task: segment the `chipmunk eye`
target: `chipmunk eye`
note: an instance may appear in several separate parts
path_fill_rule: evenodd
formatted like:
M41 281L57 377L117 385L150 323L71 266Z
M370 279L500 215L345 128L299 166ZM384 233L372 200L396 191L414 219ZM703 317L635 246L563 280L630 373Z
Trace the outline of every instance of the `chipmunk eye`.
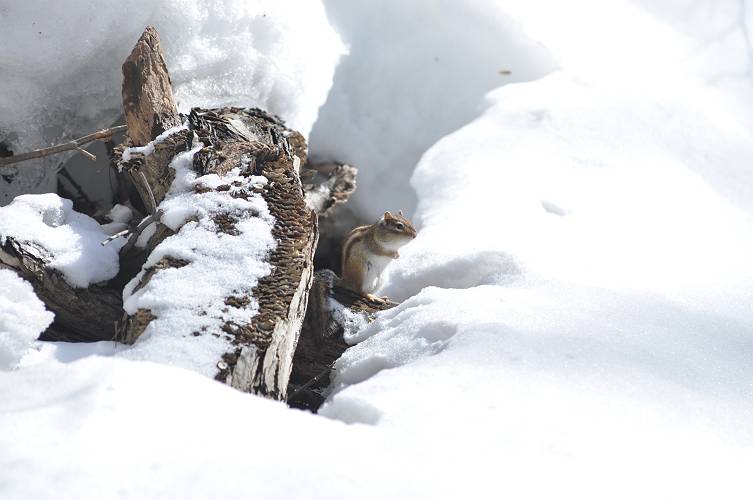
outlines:
M396 226L397 229L401 231L404 230L405 227L404 224L401 223L397 223Z

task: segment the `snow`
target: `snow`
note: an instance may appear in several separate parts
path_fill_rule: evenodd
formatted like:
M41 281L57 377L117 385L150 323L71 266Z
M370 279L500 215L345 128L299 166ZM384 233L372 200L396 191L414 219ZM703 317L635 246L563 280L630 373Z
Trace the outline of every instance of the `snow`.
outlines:
M112 222L101 225L103 231L111 236L115 234L119 233L129 228L128 224L133 217L133 213L132 209L124 205L119 204L115 204L111 210L105 215Z
M37 338L53 321L55 315L45 309L44 304L36 297L30 284L18 276L12 270L0 269L0 371L13 369L31 348Z
M171 128L158 135L155 139L143 146L135 147L128 147L123 150L122 157L122 161L126 162L130 160L132 153L138 153L144 156L149 156L155 151L155 145L163 142L168 138L178 132L187 129L187 125L179 125Z
M94 219L74 211L70 200L61 198L55 194L50 193L38 195L24 195L16 197L10 205L0 208L0 244L4 244L9 236L20 242L31 242L50 267L61 272L68 283L75 287L84 287L114 278L119 269L118 252L123 243L116 241L104 246L100 244L109 236Z
M369 219L386 210L409 209L420 232L388 269L382 293L404 302L367 326L352 316L347 338L353 345L337 363L333 392L317 416L237 392L190 371L122 357L124 349L108 342L91 346L38 344L16 370L0 376L0 442L0 481L3 498L143 498L147 497L310 498L750 498L753 462L753 229L752 122L748 2L576 0L567 3L525 0L397 3L328 1L326 5L329 20L349 47L312 134L312 155L348 161L359 167L358 215ZM180 365L184 354L164 331L165 346L143 344L142 358ZM188 212L176 201L168 219L175 225L204 213L215 201L208 195ZM218 277L209 272L178 282L188 291ZM199 179L179 176L185 182L175 196ZM201 222L188 222L186 230L200 231ZM715 36L724 26L733 26L729 36Z
M127 206L119 204L115 204L112 209L108 212L107 216L112 222L116 222L125 224L129 223L133 216L133 210Z
M279 115L293 128L307 136L327 95L337 61L345 50L334 30L330 27L322 4L307 0L271 1L224 0L208 3L199 0L133 1L103 0L94 7L88 2L0 2L1 44L0 65L4 75L0 83L0 142L7 143L14 152L23 152L61 142L112 125L121 115L121 65L146 26L152 24L159 31L177 102L181 113L193 106L215 107L235 105L260 107ZM26 164L23 170L10 169L28 180L23 185L15 178L13 186L0 177L0 205L5 204L40 179L46 179L37 192L54 191L56 175L50 169L61 160L61 155ZM86 26L85 36L70 27Z
M259 309L255 299L246 307L236 307L224 303L225 298L233 296L250 296L259 279L270 273L272 267L263 260L276 244L271 232L274 221L261 194L253 194L247 199L227 196L228 192L209 191L194 193L194 187L215 188L223 184L231 186L229 193L244 191L251 193L254 185L265 185L268 179L260 176L242 177L238 168L221 177L215 174L198 177L191 169L194 154L200 149L200 145L193 149L179 154L170 165L177 173L169 192L158 208L164 212L162 222L178 233L165 239L149 256L140 273L124 289L124 308L130 315L141 309L150 311L156 317L135 344L119 351L117 356L137 360L157 361L190 369L211 377L217 372L216 364L223 354L232 351L231 338L221 329L226 323L247 324ZM164 270L152 277L145 287L137 288L143 275L164 258L182 259L186 265ZM238 234L217 233L213 217L219 214L240 220L235 227Z
M315 159L345 162L357 167L359 187L351 198L350 205L365 222L372 223L387 209L405 211L408 216L412 214L417 200L408 182L413 168L423 152L440 138L468 122L484 109L484 94L500 85L531 80L545 75L557 66L548 49L525 35L522 26L505 12L505 2L479 1L442 1L439 5L433 0L358 2L350 0L331 0L327 2L328 17L350 49L337 68L332 89L311 133L311 154ZM367 189L373 185L380 189Z

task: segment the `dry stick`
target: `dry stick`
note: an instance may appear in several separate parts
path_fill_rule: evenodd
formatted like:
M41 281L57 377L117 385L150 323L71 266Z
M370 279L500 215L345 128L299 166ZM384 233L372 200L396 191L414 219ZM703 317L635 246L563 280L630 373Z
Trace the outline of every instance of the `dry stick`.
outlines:
M101 242L101 246L105 246L116 239L122 236L126 236L130 231L130 229L125 229L110 236L105 240Z
M126 131L128 126L122 125L106 129L104 129L69 142L46 148L7 157L0 157L0 166L4 166L33 159L40 158L70 150L77 150L86 156L91 160L97 160L95 156L80 147L94 141L108 138L116 133Z
M130 250L134 246L142 232L151 224L156 222L160 222L164 212L159 208L154 214L150 215L143 219L133 231L125 245L121 248L120 253L124 254ZM110 242L106 240L106 241L101 244L105 245Z
M330 373L334 366L334 362L333 362L311 379L296 389L287 399L288 403L292 400L297 398L303 391L307 389L311 386L319 381L322 377L328 373Z

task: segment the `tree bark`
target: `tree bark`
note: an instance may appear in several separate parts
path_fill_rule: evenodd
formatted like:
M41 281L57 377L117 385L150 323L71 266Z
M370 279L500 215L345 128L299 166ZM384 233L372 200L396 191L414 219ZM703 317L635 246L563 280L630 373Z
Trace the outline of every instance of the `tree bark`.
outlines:
M261 279L252 292L252 297L235 296L223 298L237 307L245 307L255 298L260 308L248 324L225 323L222 330L232 338L233 348L218 359L218 371L215 378L243 391L261 394L277 399L285 399L293 356L304 317L313 273L313 258L318 234L315 214L306 206L299 176L300 161L291 142L303 140L299 133L286 129L281 121L258 109L227 108L212 110L196 108L189 115L187 137L202 142L202 147L194 156L193 166L199 175L215 174L222 176L237 167L241 176L264 175L269 182L258 190L276 221L272 233L278 244L267 260L273 265L271 274ZM151 311L140 310L126 319L122 340L134 343L156 317ZM153 278L167 269L186 265L178 259L163 258L154 266L146 270L136 288L148 287ZM176 135L176 142L165 148L165 155L160 159L154 154L150 156L160 169L178 152L187 148L188 144ZM218 227L218 237L224 232L232 232L235 221L212 214ZM230 203L232 196L242 196L221 186L215 189L220 196L227 196ZM156 232L148 246L155 248L168 233Z

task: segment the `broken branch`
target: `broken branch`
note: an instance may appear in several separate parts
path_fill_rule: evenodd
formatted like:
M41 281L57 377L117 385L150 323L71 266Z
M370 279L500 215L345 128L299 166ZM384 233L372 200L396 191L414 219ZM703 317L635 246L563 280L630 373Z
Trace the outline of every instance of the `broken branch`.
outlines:
M96 160L95 156L81 149L82 146L94 141L99 140L106 139L119 132L123 132L127 130L127 126L123 125L102 130L62 144L29 152L7 157L0 157L0 166L4 166L29 160L48 156L71 150L77 150L81 153L87 153L88 159Z

